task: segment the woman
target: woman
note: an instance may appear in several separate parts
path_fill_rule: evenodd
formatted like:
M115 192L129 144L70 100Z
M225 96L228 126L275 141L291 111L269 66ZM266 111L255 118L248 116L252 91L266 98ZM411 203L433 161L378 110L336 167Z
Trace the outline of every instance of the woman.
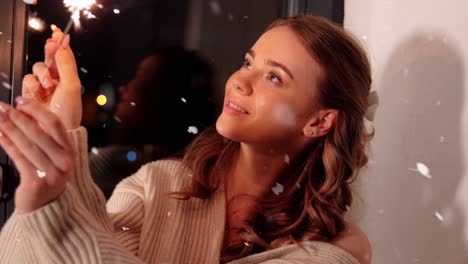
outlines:
M105 210L103 197L92 181L87 168L86 130L79 126L81 120L79 89L80 85L68 38L55 54L59 83L50 97L41 104L29 98L52 77L44 64L37 64L32 75L25 76L23 97L18 98L18 108L14 109L2 104L0 130L4 136L0 138L0 144L15 162L21 175L21 182L16 193L16 210L2 232L0 240L0 262L83 263L262 263L370 263L370 246L366 237L357 226L344 222L344 215L352 200L349 184L367 162L365 147L370 136L365 132L364 121L371 82L369 62L364 52L352 38L340 28L321 18L307 16L281 19L274 22L247 53L242 67L230 77L226 84L224 108L216 123L216 131L208 130L197 138L187 150L183 161L169 160L146 164L135 174L119 183ZM62 34L57 29L46 45L46 58L50 59Z

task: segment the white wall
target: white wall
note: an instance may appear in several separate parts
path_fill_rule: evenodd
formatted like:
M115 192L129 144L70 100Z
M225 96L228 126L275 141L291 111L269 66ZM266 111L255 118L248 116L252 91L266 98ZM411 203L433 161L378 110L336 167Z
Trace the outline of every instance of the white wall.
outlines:
M468 142L464 136L468 135L468 37L468 0L346 0L345 5L345 27L359 37L370 53L373 67L374 89L379 91L381 104L376 114L375 128L376 136L372 144L372 161L362 176L358 187L362 201L358 203L353 216L369 236L373 247L373 263L468 263ZM424 176L416 170L417 162L425 164L430 170L429 175Z

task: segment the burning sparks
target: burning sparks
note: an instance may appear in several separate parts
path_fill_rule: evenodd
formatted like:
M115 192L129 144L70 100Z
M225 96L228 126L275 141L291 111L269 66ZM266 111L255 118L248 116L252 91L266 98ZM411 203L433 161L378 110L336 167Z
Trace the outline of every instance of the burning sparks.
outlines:
M90 10L92 6L96 4L95 0L64 0L64 4L72 14L71 18L72 18L76 29L80 29L80 19L81 13L83 10L83 13L88 19L95 18L95 17Z

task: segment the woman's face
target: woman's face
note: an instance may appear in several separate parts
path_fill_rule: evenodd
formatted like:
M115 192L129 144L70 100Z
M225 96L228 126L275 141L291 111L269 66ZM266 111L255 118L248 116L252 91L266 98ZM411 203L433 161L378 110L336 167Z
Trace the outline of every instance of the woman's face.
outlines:
M304 128L314 112L316 103L317 86L322 74L320 66L312 57L292 30L285 26L274 28L264 33L247 54L243 66L228 79L225 90L224 108L216 123L217 130L221 135L236 141L252 144L267 144L274 147L280 144L291 144L296 139L302 137Z

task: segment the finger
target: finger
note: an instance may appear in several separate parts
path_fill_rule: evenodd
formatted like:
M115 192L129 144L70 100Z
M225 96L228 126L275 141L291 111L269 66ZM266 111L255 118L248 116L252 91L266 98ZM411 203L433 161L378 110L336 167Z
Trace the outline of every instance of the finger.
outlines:
M63 125L59 118L53 113L46 109L45 107L34 101L29 100L23 97L17 97L16 101L18 104L18 110L22 111L31 117L38 122L42 127L42 129L48 133L56 143L60 145L63 149L67 149L74 152L74 146Z
M0 122L0 130L4 136L6 136L11 142L14 148L10 147L14 153L8 153L16 155L15 157L21 159L18 161L24 165L26 159L34 168L36 168L39 174L36 176L43 177L47 174L50 176L45 179L51 184L55 184L59 177L64 174L54 165L46 154L11 121L12 120L18 117L19 111L17 111L13 108L10 108L5 114L3 122ZM31 169L29 169L27 175L31 175ZM23 156L19 157L18 151ZM14 160L15 164L19 162Z
M54 56L58 46L58 44L53 38L48 38L44 47L44 53L45 57L44 60L45 64L49 66L51 68L55 68L55 64L53 60Z
M23 79L22 90L22 96L26 98L33 99L35 99L34 95L37 90L39 89L40 85L39 81L37 79L34 75L30 74L26 75L25 75Z
M57 81L53 79L50 73L49 68L46 64L42 62L39 62L34 64L32 70L33 70L33 74L37 77L41 84L43 88L49 89L53 87L58 83Z
M61 82L68 84L63 86L64 89L73 96L80 96L81 92L81 85L78 73L75 59L72 51L69 45L70 40L70 36L68 34L64 40L61 46L56 52L55 59Z
M42 129L38 125L35 121L27 116L23 113L19 111L13 109L10 113L10 118L13 124L23 133L26 138L31 140L33 144L37 145L42 152L46 154L50 161L59 169L63 172L65 172L69 170L71 166L71 161L68 155L71 155L71 151L67 151L70 149L65 149L60 146Z
M0 145L8 156L12 159L14 163L19 172L21 177L22 182L24 177L26 181L30 177L37 175L33 165L29 162L21 152L11 141L8 137L4 135L0 131Z

